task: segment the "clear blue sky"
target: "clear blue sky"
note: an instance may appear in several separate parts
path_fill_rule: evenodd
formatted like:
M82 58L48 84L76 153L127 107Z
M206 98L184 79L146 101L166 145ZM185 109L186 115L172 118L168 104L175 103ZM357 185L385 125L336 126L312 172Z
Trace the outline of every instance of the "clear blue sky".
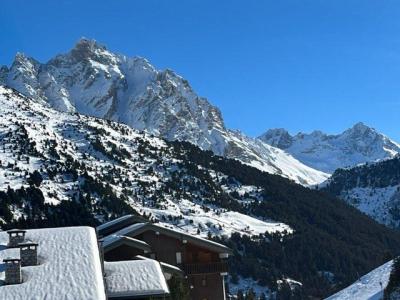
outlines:
M196 91L221 109L227 125L254 136L269 128L284 127L293 133L318 129L331 133L338 132L361 120L400 142L400 2L380 0L373 1L363 0L265 1L167 0L51 1L36 1L2 0L0 14L0 64L10 65L16 52L21 51L43 62L58 53L68 51L81 36L96 39L114 51L131 56L138 55L148 58L157 68L171 68L189 80Z

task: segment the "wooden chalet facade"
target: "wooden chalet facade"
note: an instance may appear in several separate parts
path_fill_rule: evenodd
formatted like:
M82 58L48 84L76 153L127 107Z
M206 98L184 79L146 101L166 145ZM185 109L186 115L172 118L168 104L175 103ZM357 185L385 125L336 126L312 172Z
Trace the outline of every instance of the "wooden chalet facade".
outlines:
M190 296L192 300L222 300L226 299L226 293L225 289L224 278L228 273L228 268L226 260L232 253L230 249L223 245L198 237L160 226L150 223L146 223L133 217L131 219L123 217L121 224L116 220L109 226L104 226L98 229L99 236L105 236L103 240L104 261L116 261L137 259L138 257L143 256L153 259L170 266L175 266L175 269L181 270L190 292ZM171 272L166 269L166 278L168 281Z

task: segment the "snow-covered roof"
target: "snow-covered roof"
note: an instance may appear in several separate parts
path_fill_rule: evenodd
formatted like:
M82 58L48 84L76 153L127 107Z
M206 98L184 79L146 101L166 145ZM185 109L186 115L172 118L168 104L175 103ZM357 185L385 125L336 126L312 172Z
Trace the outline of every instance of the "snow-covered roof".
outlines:
M0 285L0 299L7 299L21 300L30 299L97 300L106 299L99 253L96 234L94 229L89 227L66 227L62 228L53 228L26 230L26 239L39 243L38 250L39 265L22 267L22 275L23 283L14 285ZM9 238L7 232L0 232L0 282L4 281L5 274L3 259L8 257L19 258L19 248L6 248Z
M104 263L106 277L107 294L109 298L128 297L132 298L136 297L151 296L160 296L169 294L169 290L160 265L156 260L133 260L131 261L107 262Z
M164 262L159 262L161 266L163 271L166 272L174 274L181 276L183 275L183 271L178 267L170 264L168 264ZM151 260L153 259L144 256L138 255L134 257L141 260Z
M351 300L355 299L360 300L377 300L383 298L383 291L386 287L388 283L392 267L393 261L390 261L375 269L369 273L363 276L357 281L351 285L335 294L327 298L326 300Z
M137 232L140 229L144 228L147 224L148 223L137 223L132 225L131 225L124 228L118 231L113 234L115 236L133 236L133 233Z
M118 218L100 225L96 228L97 231L99 236L103 236L108 235L130 225L137 223L145 222L146 220L144 218L130 214Z
M121 236L113 234L106 237L102 239L102 245L104 250L107 251L111 250L124 244L145 251L149 252L151 251L151 247L145 242L140 240L125 236Z
M104 229L112 226L119 223L130 219L133 215L127 215L123 216L113 220L100 225L97 228L97 230L102 230Z
M231 254L232 250L224 245L199 237L188 234L175 230L160 226L150 223L138 223L129 226L120 230L115 233L115 235L120 236L127 236L134 237L146 231L151 230L156 232L160 232L166 235L182 240L186 240L196 245L210 249L219 253L227 253Z

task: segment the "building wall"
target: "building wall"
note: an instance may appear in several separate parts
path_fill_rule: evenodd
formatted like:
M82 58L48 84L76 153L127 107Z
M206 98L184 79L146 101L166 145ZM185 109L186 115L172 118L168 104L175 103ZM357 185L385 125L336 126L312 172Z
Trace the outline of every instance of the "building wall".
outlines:
M183 264L196 264L217 262L221 261L218 253L209 250L189 243L185 244L178 239L163 235L164 234L157 235L152 231L148 231L134 238L142 240L149 244L155 253L157 260L180 267L183 265L176 262L176 252L181 252ZM223 277L218 273L210 273L212 274L192 275L188 276L187 284L194 287L190 290L191 300L224 300L223 285ZM204 287L204 278L206 284Z
M192 263L203 263L218 262L220 261L219 254L215 252L213 252L207 249L196 246L188 243L185 249L185 263L191 264Z
M190 295L192 300L224 300L223 281L223 276L217 273L212 274L198 275L193 275L189 276L188 280L191 287L190 291Z
M150 254L145 255L166 263L180 267L184 264L197 264L218 262L221 261L218 253L209 250L189 243L184 243L178 239L161 234L157 235L154 231L147 231L134 237L149 244L154 252L155 257ZM224 300L223 285L223 277L218 273L208 273L210 274L189 275L187 281L189 287L194 286L190 290L191 300ZM132 259L137 255L143 255L143 251L126 246L121 246L112 250L105 254L105 260L110 261L127 260ZM180 251L182 258L182 264L177 263L176 253Z
M145 242L148 243L154 252L157 260L170 264L177 266L179 266L176 259L176 253L180 251L183 255L185 245L179 240L171 237L160 234L158 235L152 231L147 231L134 238L136 238Z

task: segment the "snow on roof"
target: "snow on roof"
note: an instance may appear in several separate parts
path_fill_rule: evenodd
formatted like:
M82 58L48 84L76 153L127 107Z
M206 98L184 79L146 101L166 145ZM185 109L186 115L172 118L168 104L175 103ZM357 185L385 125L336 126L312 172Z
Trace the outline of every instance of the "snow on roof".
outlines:
M114 233L116 234L113 235L120 236L129 236L130 233L135 232L135 231L145 227L148 224L146 223L138 223L131 225L124 228Z
M232 253L232 250L224 245L198 236L194 236L190 234L172 229L164 227L159 226L155 224L151 224L153 232L159 230L165 233L168 233L172 235L179 235L183 238L181 239L186 239L190 241L195 244L203 246L208 248L212 248L217 251L220 252Z
M26 230L26 239L39 243L38 250L39 265L33 266L22 267L22 271L23 283L15 285L0 285L0 299L13 299L17 300L28 299L97 300L106 299L104 285L102 275L102 271L95 230L89 227L66 227L62 228L53 228ZM3 259L8 257L19 258L19 248L7 249L6 247L9 237L7 232L0 232L0 282L4 280L5 274Z
M355 299L360 300L379 300L383 298L383 291L386 287L388 283L393 261L390 261L375 269L362 277L357 281L348 287L329 297L325 300L351 300Z
M223 245L216 242L199 237L188 234L181 231L176 230L150 223L138 223L134 224L115 232L115 235L122 236L128 236L133 237L147 230L158 231L176 238L186 239L194 244L196 244L207 248L211 248L215 251L222 253L232 253L231 249Z
M132 217L134 216L130 214L129 214L113 220L100 225L97 228L97 230L102 230L106 228L110 227L121 222L128 220Z
M102 239L102 247L106 250L110 250L115 248L122 244L127 244L139 249L146 251L151 251L151 247L146 242L130 237L117 235L113 234L106 237Z
M169 290L160 265L156 260L133 260L131 261L105 262L104 266L106 275L107 294L109 298L121 297L126 297L153 296L169 294Z
M159 262L163 270L165 269L167 271L171 271L176 274L180 274L184 272L178 267L170 264L168 264L164 262ZM153 259L140 255L136 255L135 258L142 260L151 260Z

